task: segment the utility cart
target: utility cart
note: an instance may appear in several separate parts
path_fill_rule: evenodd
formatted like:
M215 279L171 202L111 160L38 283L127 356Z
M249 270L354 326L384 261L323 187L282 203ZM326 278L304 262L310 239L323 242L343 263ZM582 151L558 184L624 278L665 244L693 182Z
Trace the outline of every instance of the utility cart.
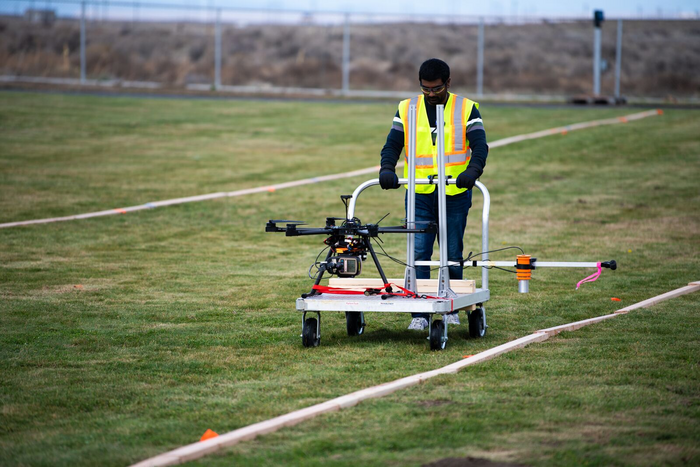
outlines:
M483 267L480 288L473 287L474 281L449 281L448 266L461 264L447 261L446 226L442 222L438 227L440 242L440 261L414 261L414 233L407 233L407 263L403 285L404 294L390 294L372 293L371 290L380 290L384 284L397 284L389 279L364 280L357 278L331 278L328 288L320 288L326 293L306 294L296 300L296 309L302 312L302 341L304 346L310 347L319 345L321 336L320 325L321 312L345 312L349 336L363 334L365 323L365 312L423 313L428 315L430 348L434 350L444 350L448 339L448 326L444 315L459 310L467 311L470 337L482 337L487 330L486 316L483 304L491 298L488 286L488 268ZM489 193L483 183L477 182L477 186L484 196L482 239L483 251L488 252L488 237ZM439 266L438 280L415 280L415 266ZM378 184L378 180L369 180L358 187L353 194L348 211L348 219L354 218L354 202L364 189ZM407 179L399 179L400 184L412 184ZM407 224L413 223L410 209ZM364 293L354 293L360 288L366 288ZM428 180L415 180L416 183L429 183ZM444 214L444 201L439 209ZM488 253L484 253L484 261L488 260ZM456 282L459 287L450 287ZM444 319L435 319L436 315Z
M470 337L483 337L487 328L484 304L490 297L488 286L488 269L483 267L480 288L475 288L474 281L450 281L448 267L457 265L463 267L461 263L448 261L446 223L418 226L415 220L415 184L437 184L439 219L446 219L446 185L456 183L455 179L447 179L445 175L444 126L442 105L437 107L437 153L438 175L428 179L415 179L415 136L416 106L410 106L408 116L411 142L408 155L409 179L399 179L399 185L408 185L406 222L404 226L384 227L370 224L362 225L355 216L356 204L360 194L366 189L379 183L377 179L364 182L350 196L341 196L346 205L346 216L341 225L335 225L336 218L328 218L326 227L318 229L297 227L302 223L295 221L270 221L265 230L271 232L284 232L289 236L326 234L331 236L324 241L330 248L310 293L304 294L296 300L296 309L302 312L302 344L307 347L319 346L321 336L321 312L342 312L346 314L348 335L361 335L365 327L365 312L423 313L428 315L430 348L434 350L444 349L448 339L448 327L444 315L460 310L467 310ZM369 239L385 233L401 233L407 235L407 261L402 286L386 278ZM416 233L435 232L435 228L439 237L439 261L415 261L414 243ZM482 220L482 258L488 261L488 227L490 200L488 189L478 181L476 185L484 197ZM367 254L371 256L382 278L371 280L357 278ZM438 280L416 280L416 266L439 266ZM325 272L334 276L327 287L319 285ZM276 223L286 223L286 228L278 227ZM437 315L444 319L435 319Z

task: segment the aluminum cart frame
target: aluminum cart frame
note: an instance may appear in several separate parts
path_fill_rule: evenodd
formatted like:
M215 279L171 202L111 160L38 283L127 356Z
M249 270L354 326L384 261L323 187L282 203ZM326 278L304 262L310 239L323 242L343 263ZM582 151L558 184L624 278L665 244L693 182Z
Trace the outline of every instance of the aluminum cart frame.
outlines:
M481 287L470 293L465 294L455 293L450 287L449 266L462 264L448 261L447 240L447 227L445 222L438 223L439 246L439 261L415 261L415 233L407 233L407 263L404 280L404 288L416 293L416 266L439 266L438 289L431 298L417 298L413 297L342 294L321 294L306 296L296 299L296 309L302 312L302 340L305 346L317 346L320 342L320 315L322 311L345 312L348 322L348 334L360 335L365 325L364 312L424 313L429 316L429 337L431 350L440 350L445 348L448 338L448 326L444 316L454 311L475 307L468 315L470 336L483 337L487 327L483 303L489 300L490 294L488 287L488 268L482 267ZM407 227L415 227L415 184L434 184L436 179L415 179L416 106L412 105L409 109L409 137L411 142L408 153L409 179L399 179L399 185L408 185L407 200ZM443 106L437 106L437 155L438 171L437 182L439 219L446 219L446 184L455 184L457 180L445 178L444 131L444 117ZM477 181L475 186L479 189L484 197L482 219L482 260L488 262L488 230L490 203L490 195L485 185ZM353 220L358 197L365 189L379 184L378 178L363 183L355 189L348 204L347 219ZM317 318L307 318L308 313L315 313ZM443 316L443 320L434 320L435 315Z

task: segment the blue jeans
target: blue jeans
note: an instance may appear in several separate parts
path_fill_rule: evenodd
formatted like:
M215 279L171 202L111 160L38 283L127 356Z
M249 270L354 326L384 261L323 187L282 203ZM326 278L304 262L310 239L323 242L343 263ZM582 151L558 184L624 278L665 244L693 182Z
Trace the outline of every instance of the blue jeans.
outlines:
M446 196L447 237L448 261L461 261L463 257L463 239L467 221L467 216L472 203L472 190L467 191L453 196ZM438 192L437 187L431 194L416 194L415 221L423 221L442 222L438 217ZM430 261L432 256L437 233L415 234L415 261ZM416 271L416 279L430 279L430 266L417 266ZM449 266L449 279L463 279L463 268L459 266ZM412 318L422 317L428 319L428 314L413 313ZM428 224L417 224L418 227L423 227ZM405 203L407 204L407 193Z

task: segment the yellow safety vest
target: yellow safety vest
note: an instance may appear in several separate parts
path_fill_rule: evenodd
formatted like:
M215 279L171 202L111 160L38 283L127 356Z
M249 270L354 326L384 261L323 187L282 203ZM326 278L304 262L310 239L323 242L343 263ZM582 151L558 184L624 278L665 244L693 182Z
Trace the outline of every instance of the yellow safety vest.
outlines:
M444 110L445 164L445 174L455 179L468 165L471 157L471 153L466 136L466 127L473 106L479 107L479 104L468 99L454 94L449 94ZM405 155L404 178L408 178L409 127L408 116L409 105L417 105L416 160L416 178L427 178L431 175L438 176L437 159L437 144L433 145L430 126L425 108L424 96L420 95L400 102L398 109L404 128L404 141ZM435 185L416 185L416 193L432 193L435 189ZM452 184L447 186L446 195L454 195L467 191Z

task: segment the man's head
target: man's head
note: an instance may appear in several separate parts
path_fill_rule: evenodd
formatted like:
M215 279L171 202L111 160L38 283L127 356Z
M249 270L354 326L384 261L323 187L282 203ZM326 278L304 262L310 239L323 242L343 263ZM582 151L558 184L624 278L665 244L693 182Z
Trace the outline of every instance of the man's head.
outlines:
M451 82L449 66L443 61L436 58L432 58L424 62L419 69L419 82L422 90L428 103L432 105L443 105L447 102L448 96L448 90Z

